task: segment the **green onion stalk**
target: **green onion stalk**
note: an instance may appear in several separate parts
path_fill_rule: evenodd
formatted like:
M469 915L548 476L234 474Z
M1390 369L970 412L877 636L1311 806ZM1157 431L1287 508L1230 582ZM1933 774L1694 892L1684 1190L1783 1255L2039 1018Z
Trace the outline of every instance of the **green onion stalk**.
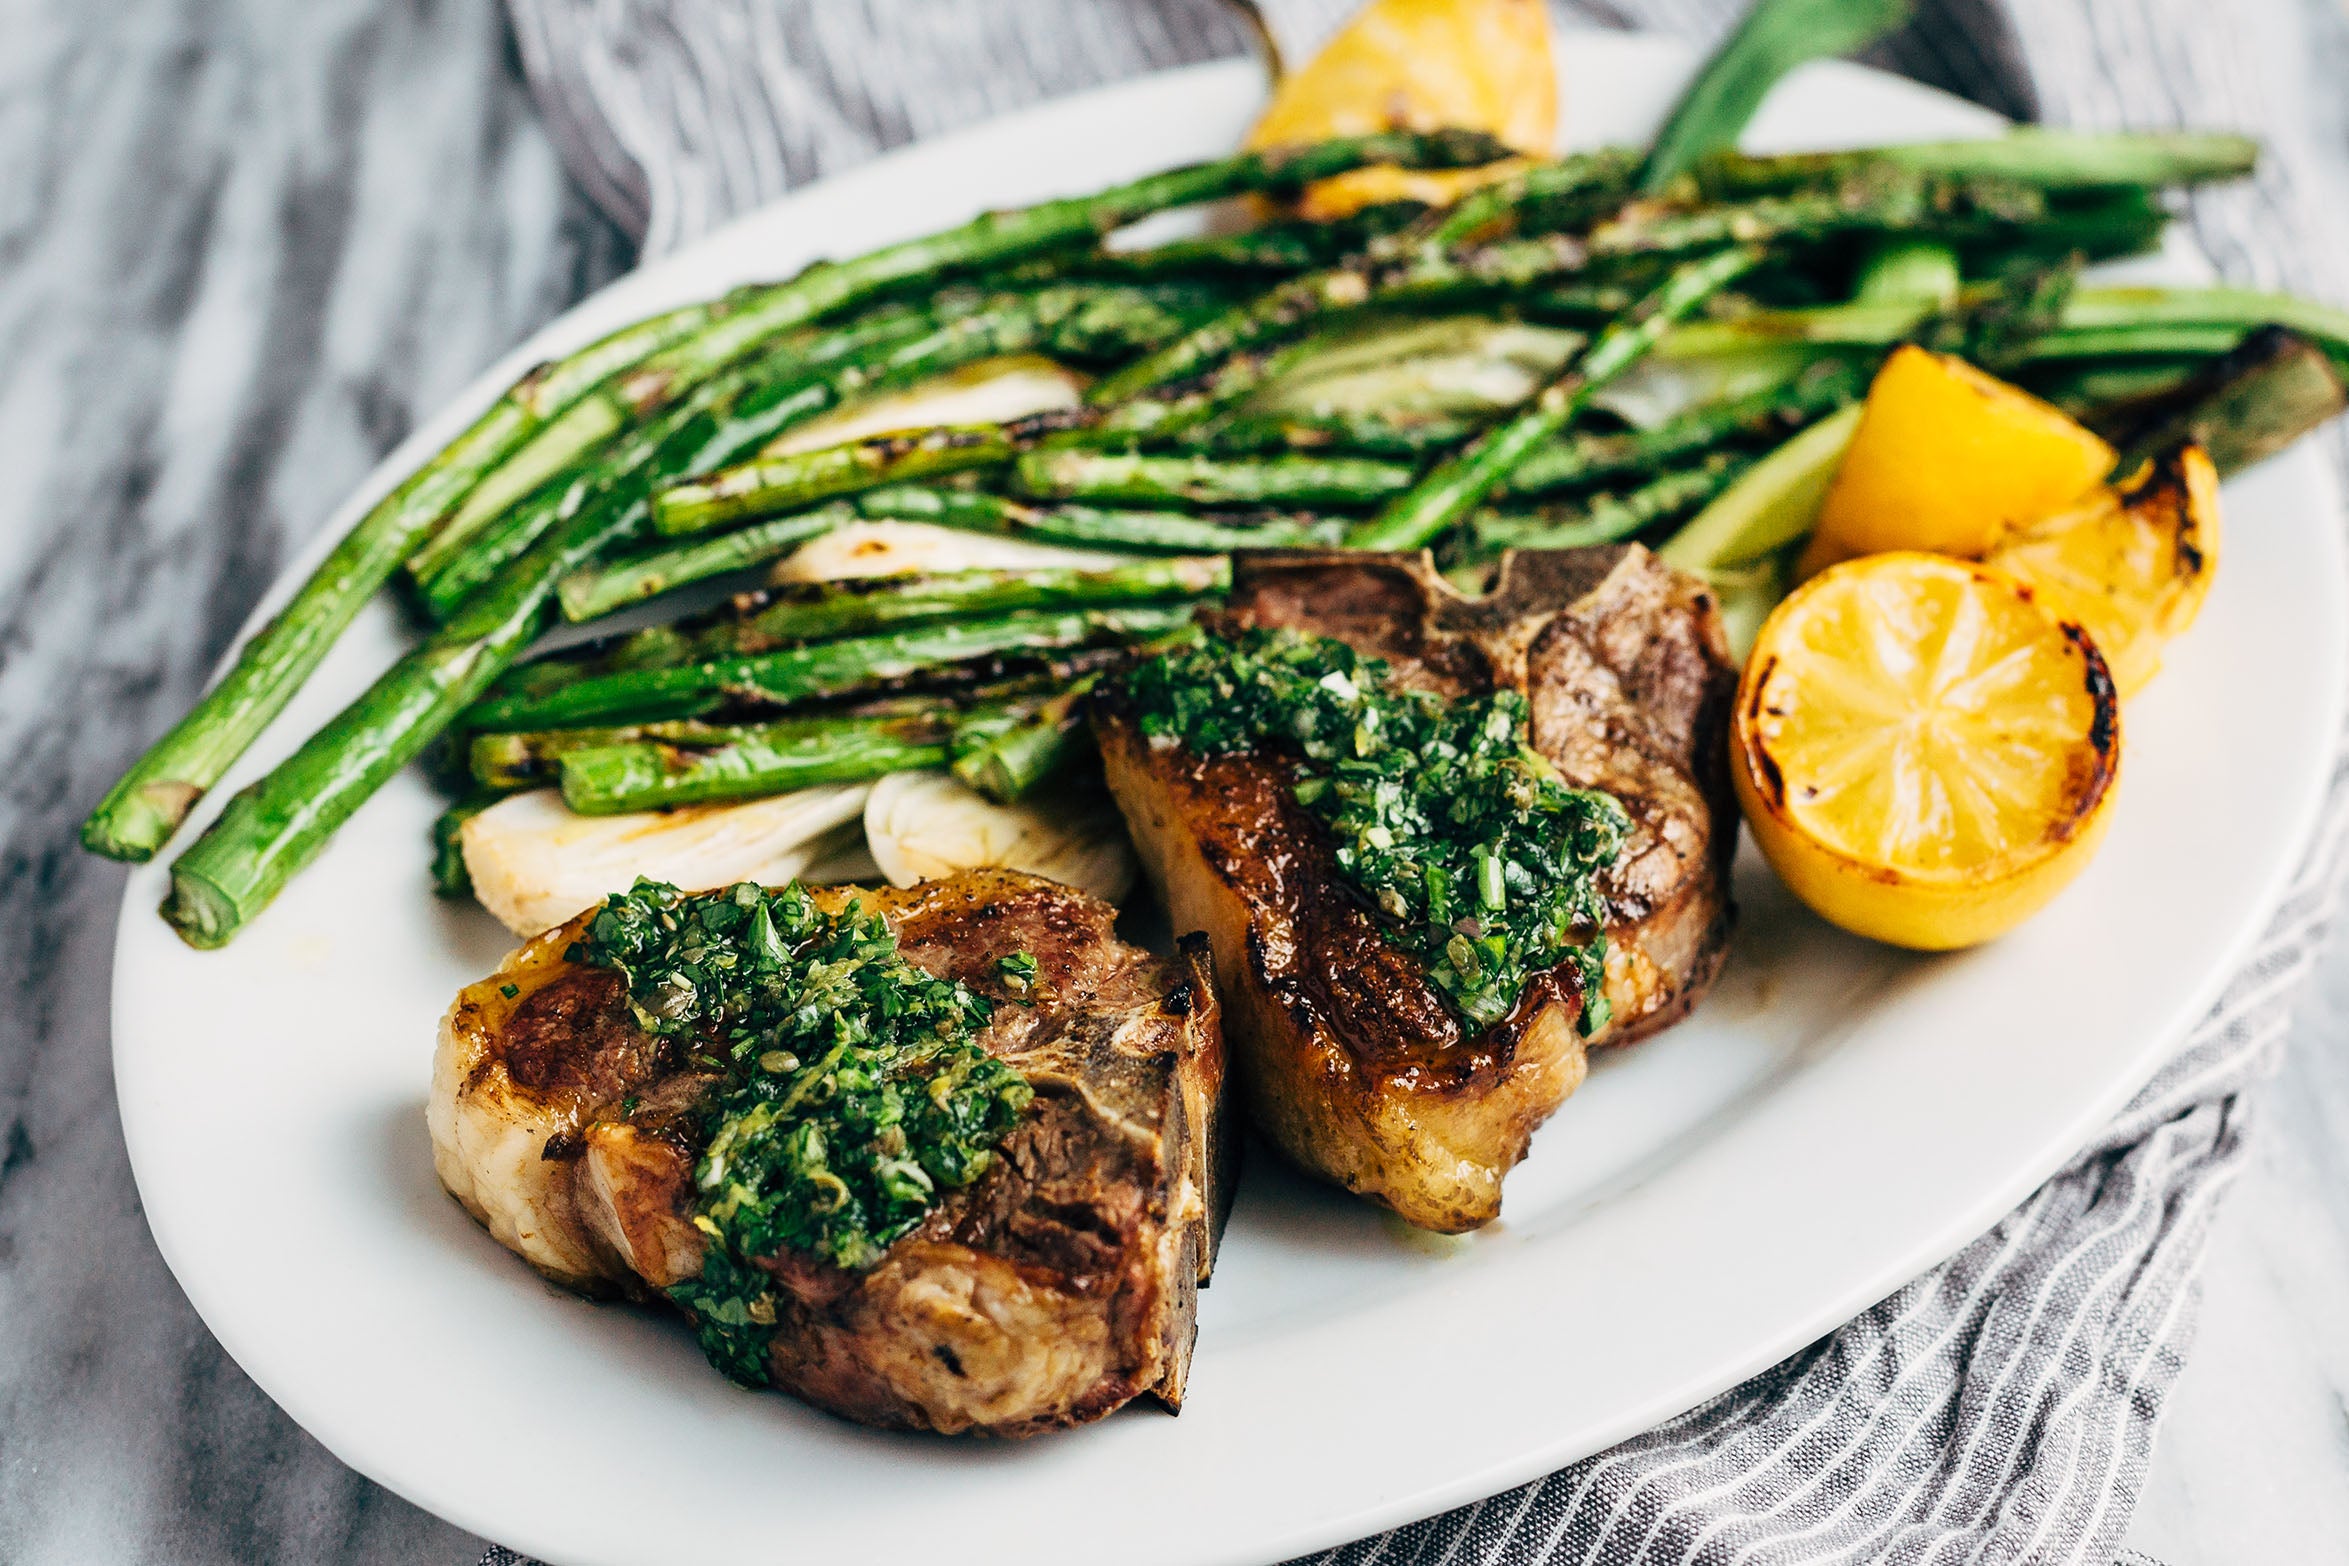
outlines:
M1911 0L1759 0L1686 88L1651 147L1640 177L1641 189L1652 194L1663 190L1699 160L1733 146L1769 92L1791 70L1810 61L1856 51L1907 21Z

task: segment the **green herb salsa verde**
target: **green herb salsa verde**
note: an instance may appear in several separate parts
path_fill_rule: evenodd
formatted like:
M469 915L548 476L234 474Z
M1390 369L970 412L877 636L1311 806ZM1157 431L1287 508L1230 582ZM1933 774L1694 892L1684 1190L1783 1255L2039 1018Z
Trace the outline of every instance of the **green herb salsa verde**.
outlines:
M1584 1034L1605 1023L1603 905L1596 878L1619 854L1628 819L1611 795L1569 787L1527 742L1528 703L1514 689L1453 701L1396 684L1387 665L1333 639L1259 628L1168 651L1135 666L1126 681L1139 730L1152 745L1182 745L1202 756L1274 748L1298 758L1297 799L1330 834L1339 871L1383 916L1390 942L1418 956L1454 1012L1480 1030L1507 1016L1533 975L1569 960L1581 967Z
M693 1318L706 1353L726 1373L750 1385L766 1382L765 1348L775 1317L771 1275L751 1262L792 1251L861 1271L920 1223L944 1192L979 1179L1034 1097L1026 1079L973 1041L990 1019L993 1003L961 983L934 978L903 959L887 923L851 905L829 915L797 884L772 891L747 883L700 895L641 879L630 892L608 898L568 958L619 973L641 1026L681 1044L690 1065L723 1078L705 1105L693 1221L707 1238L702 1275L669 1291ZM1007 974L1033 974L1033 959L1015 953L1000 965Z

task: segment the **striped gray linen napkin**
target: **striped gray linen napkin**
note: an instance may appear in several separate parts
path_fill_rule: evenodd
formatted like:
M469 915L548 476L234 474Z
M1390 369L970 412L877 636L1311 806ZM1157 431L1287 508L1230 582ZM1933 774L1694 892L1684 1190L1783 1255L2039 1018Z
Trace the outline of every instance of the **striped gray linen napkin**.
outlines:
M2156 1422L2191 1341L2199 1299L2197 1274L2213 1210L2245 1155L2247 1089L2273 1070L2293 994L2307 973L2332 909L2349 815L2349 765L2337 765L2319 833L2265 939L2185 1046L2095 1143L1988 1234L1850 1323L1781 1364L1650 1432L1520 1489L1314 1558L1338 1566L1506 1566L1585 1561L1685 1566L1813 1561L2112 1563L2146 1472ZM533 88L580 181L657 254L726 218L893 146L1077 88L1245 49L1247 36L1216 0L508 0ZM2349 300L2349 203L2318 151L2294 0L2016 0L1938 0L1874 58L1997 107L2083 126L2232 126L2262 135L2270 153L2255 184L2198 198L2192 232L2230 280ZM1591 0L1574 19L1678 32L1709 44L1733 20L1742 0ZM1312 47L1354 0L1277 0L1266 8L1292 51ZM519 1558L497 1549L483 1566L512 1566Z

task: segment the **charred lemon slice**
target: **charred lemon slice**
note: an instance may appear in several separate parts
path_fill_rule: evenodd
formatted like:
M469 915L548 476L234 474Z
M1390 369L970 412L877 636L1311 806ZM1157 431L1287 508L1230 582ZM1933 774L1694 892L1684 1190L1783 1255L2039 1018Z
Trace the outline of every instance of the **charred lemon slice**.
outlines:
M1758 844L1783 881L1817 913L1848 930L1899 946L1935 950L1975 945L2011 929L2050 900L2091 858L2106 825L2120 751L2118 698L2102 658L2086 633L2047 614L2027 588L1991 568L1942 556L1907 552L1868 556L1827 570L1791 595L1764 624L1739 689L1732 730L1734 788Z
M1530 156L1549 154L1558 124L1558 96L1547 0L1373 0L1306 65L1283 79L1247 143L1252 149L1397 129L1426 130L1448 127L1482 129ZM1434 173L1370 167L1311 186L1299 204L1302 215L1317 219L1337 218L1368 205L1401 200L1447 204L1467 189L1514 172L1514 161L1476 169Z
M2048 611L2086 627L2106 659L2121 696L2132 697L2159 671L2164 643L2188 629L2197 616L2216 570L2221 532L2217 472L2201 447L2187 446L2157 461L2117 490L2100 490L2083 502L2008 535L1985 561L2028 585Z

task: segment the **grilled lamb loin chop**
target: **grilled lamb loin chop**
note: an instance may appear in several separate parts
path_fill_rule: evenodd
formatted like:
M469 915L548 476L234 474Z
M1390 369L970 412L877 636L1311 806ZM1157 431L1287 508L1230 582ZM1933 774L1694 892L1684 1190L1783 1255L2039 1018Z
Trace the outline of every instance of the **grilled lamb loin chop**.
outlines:
M1192 1347L1198 1287L1208 1277L1230 1186L1231 1145L1219 1114L1224 1067L1215 989L1202 942L1188 942L1167 962L1115 939L1110 906L1053 882L1005 872L978 872L905 890L827 890L813 894L828 913L854 898L889 924L908 963L1000 1002L975 1042L1025 1075L1036 1096L976 1183L946 1193L918 1227L862 1272L798 1253L758 1263L773 1275L776 1320L764 1367L776 1385L850 1419L885 1427L1022 1436L1099 1418L1144 1392L1178 1408ZM490 977L460 993L442 1028L428 1117L442 1183L498 1240L554 1282L587 1294L647 1298L702 1273L705 1238L691 1222L700 1107L716 1079L683 1070L675 1046L640 1027L616 972L565 960L594 911L523 945ZM1016 951L1037 959L1035 977L1015 996L996 963Z
M1528 741L1569 784L1613 794L1631 819L1620 855L1601 876L1610 1022L1587 1041L1579 1029L1581 977L1571 962L1535 976L1503 1021L1471 1035L1417 957L1388 943L1377 915L1339 874L1327 835L1294 797L1294 761L1260 750L1208 756L1145 738L1114 687L1092 714L1112 789L1178 930L1205 930L1212 943L1242 1095L1255 1122L1296 1162L1433 1230L1464 1232L1498 1215L1504 1174L1524 1156L1531 1134L1582 1082L1587 1042L1630 1042L1679 1020L1712 982L1725 955L1736 822L1722 751L1735 680L1715 606L1702 586L1635 545L1511 555L1486 598L1463 598L1424 556L1276 550L1239 555L1225 627L1286 627L1337 639L1390 663L1399 682L1454 699L1512 686L1529 699Z

